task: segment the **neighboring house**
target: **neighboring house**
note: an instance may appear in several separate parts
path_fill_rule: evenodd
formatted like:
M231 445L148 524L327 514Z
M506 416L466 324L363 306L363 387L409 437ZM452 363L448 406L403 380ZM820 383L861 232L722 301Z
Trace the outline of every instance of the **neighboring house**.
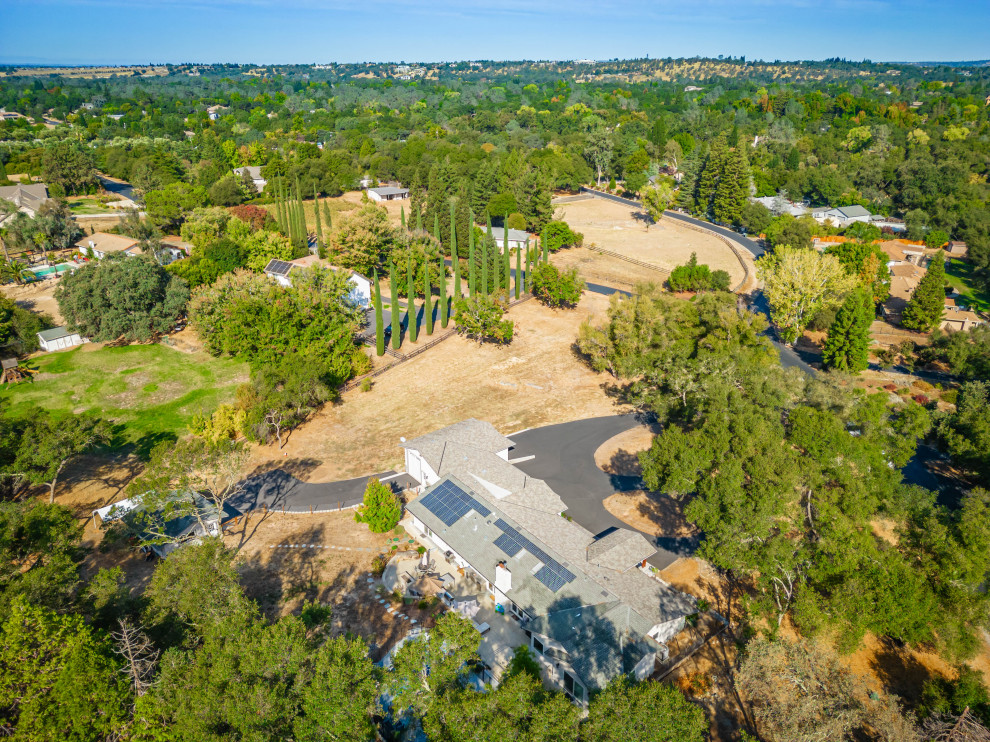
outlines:
M372 300L372 285L370 279L356 272L338 268L327 264L315 255L309 255L290 261L271 259L264 270L265 274L283 286L287 287L292 285L291 276L292 271L308 268L317 265L324 265L334 270L345 270L349 275L349 282L353 288L347 298L352 305L363 308L369 307Z
M49 352L74 347L88 341L80 336L77 332L69 331L67 327L63 326L41 331L37 333L40 347L43 351Z
M958 259L966 259L968 256L968 248L967 243L963 241L954 240L949 242L945 248L946 257Z
M193 247L192 244L181 239L181 237L168 235L161 239L162 247L168 251L172 261L191 256Z
M979 326L988 324L985 320L974 312L965 307L957 305L955 298L950 297L945 299L945 309L940 327L941 330L960 331L967 331Z
M217 105L211 106L207 109L209 119L214 121L219 119L221 115L223 115L228 109L224 106Z
M904 262L888 263L891 274L889 296L882 307L882 313L887 320L893 323L899 323L903 311L926 272L925 268L912 263Z
M40 183L25 185L0 186L0 199L12 202L18 207L18 212L23 213L32 218L36 215L41 206L50 200L48 193L47 185ZM14 213L0 219L0 227L14 218Z
M621 527L596 535L561 515L566 505L544 481L530 477L507 461L512 441L499 434L491 424L471 419L403 443L408 473L420 480L423 493L407 506L412 529L424 542L434 544L452 562L483 586L481 598L490 599L521 627L549 685L562 690L574 701L585 706L591 693L604 687L612 678L626 673L641 680L653 674L657 659L668 659L666 643L684 629L686 617L698 611L694 599L653 578L646 570L646 561L657 549L639 533ZM470 603L464 595L443 598L454 610ZM482 625L482 643L494 640Z
M531 237L525 230L508 229L508 243L509 249L521 249L525 247L526 243ZM493 236L497 247L504 250L504 228L493 228Z
M379 201L404 200L410 197L409 188L389 187L368 188L367 191L369 198L374 201Z
M84 237L75 243L76 247L85 255L98 259L102 259L108 254L120 252L132 257L142 254L142 250L137 240L124 236L100 232L96 232L91 235Z
M243 178L244 173L247 172L252 181L256 191L261 194L267 184L267 180L261 176L261 166L246 166L233 169L233 173L240 178Z
M906 225L903 220L892 217L888 217L881 215L872 215L870 223L881 229L889 229L890 231L899 233L906 232Z
M899 240L889 240L881 243L879 247L889 257L888 268L903 263L908 263L926 269L930 258L928 250L922 245Z
M774 216L787 215L795 217L803 216L810 213L809 207L804 204L794 202L779 196L766 196L764 197L752 197L750 200L755 203L759 203L768 209Z
M116 121L120 121L124 116L124 114L116 113L114 114L108 114L107 116L112 119Z
M836 208L820 209L812 210L812 217L820 223L831 222L837 226L841 227L845 227L857 222L871 222L873 215L866 209L859 205L853 205Z
M220 518L215 508L206 499L197 495L199 508L209 514L204 518L206 530L193 515L184 515L165 521L163 530L165 537L161 543L148 544L142 550L149 551L162 558L185 545L198 543L206 535L217 536L225 525L243 514L229 503L225 503ZM138 499L130 498L92 511L94 524L101 528L118 521L122 521L141 536L146 536L142 533L141 518L145 509Z

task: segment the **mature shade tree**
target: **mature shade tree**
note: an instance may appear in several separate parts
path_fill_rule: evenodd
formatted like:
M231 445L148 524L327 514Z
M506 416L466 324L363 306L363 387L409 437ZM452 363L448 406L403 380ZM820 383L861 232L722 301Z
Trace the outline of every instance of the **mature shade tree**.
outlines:
M932 257L927 271L916 288L902 314L901 323L905 328L927 333L938 327L944 314L945 296L945 254L940 250Z
M52 190L51 196L77 195L95 189L98 183L91 153L72 140L61 139L45 148L42 160L42 177Z
M366 275L372 272L373 268L386 262L391 258L391 253L396 240L396 234L384 209L368 203L355 212L346 213L338 218L336 226L328 242L326 256L334 265L355 270Z
M959 390L956 402L956 410L941 419L938 429L938 433L952 457L958 464L976 473L986 486L990 486L990 381L967 381Z
M110 440L112 428L108 423L91 414L56 413L38 410L32 416L22 433L15 460L12 466L13 472L32 483L47 485L49 492L49 502L54 502L58 480L65 466L73 459Z
M603 126L590 132L586 138L586 143L584 151L584 155L590 165L594 168L596 175L596 185L600 187L603 174L610 169L614 151L614 146L611 135Z
M355 513L355 521L365 523L373 533L385 533L395 528L402 516L402 506L397 496L389 485L384 484L377 479L373 477L368 480L363 499L363 503Z
M349 378L353 370L354 336L359 326L359 309L350 302L351 285L343 272L316 266L305 270L293 272L293 284L289 287L280 286L266 276L242 270L222 275L214 285L198 287L189 307L189 318L207 349L212 355L233 355L259 365L278 365L284 357L297 355L320 366L331 384L339 385Z
M70 608L79 585L79 564L82 558L81 539L84 524L76 518L70 508L33 501L0 503L0 621L7 619L11 613L13 602L23 599L27 605L49 608L61 612Z
M845 242L827 247L825 252L836 256L849 273L856 276L860 285L869 291L874 304L883 303L889 297L890 279L890 270L887 265L888 257L876 243Z
M244 262L247 267L256 272L262 272L272 259L287 261L292 260L297 257L297 252L289 239L283 235L272 231L260 230L249 235L241 241L240 249L245 256Z
M208 189L208 194L210 202L219 206L223 206L227 207L240 205L245 199L245 195L242 184L239 179L232 175L229 175L219 180Z
M356 742L371 742L377 738L377 729L373 718L379 694L376 669L368 653L368 648L361 638L337 637L321 644L312 662L312 676L301 692L301 716L296 719L294 727L295 738L301 742L322 742L326 740L352 740Z
M472 298L463 298L457 301L454 319L459 333L477 339L479 343L489 341L504 344L511 342L515 325L511 320L503 319L505 308L503 304L496 296L482 294Z
M652 223L659 223L665 212L674 201L674 191L672 185L666 180L661 180L646 189L643 193L641 202L644 210ZM646 227L649 228L649 222Z
M11 614L0 629L0 719L6 735L20 740L107 740L116 738L128 720L132 698L118 658L114 654L111 644L102 633L88 626L80 615L62 615L19 598L12 606Z
M703 709L687 701L675 686L654 681L633 682L626 676L620 675L610 682L606 688L592 698L588 710L588 716L582 724L580 738L584 742L624 742L634 739L638 742L702 742L708 731L708 723Z
M181 279L172 275L153 261L116 253L63 277L55 291L55 297L62 315L71 329L94 341L108 341L120 339L127 341L146 341L171 330L184 312L190 296L188 285Z
M765 228L765 237L768 244L775 248L782 246L789 246L795 248L812 248L812 238L817 228L817 223L809 217L803 217L798 219L786 214L771 219L769 224Z
M859 289L849 294L830 327L822 350L822 360L826 368L852 373L857 373L866 369L869 365L870 327L874 318L872 300L863 290Z
M741 218L742 210L748 196L750 183L749 167L743 152L740 147L736 147L727 153L712 201L712 210L716 221L728 224L738 224Z
M848 274L836 257L801 248L783 246L757 260L757 275L764 283L764 292L770 304L772 321L780 328L782 337L788 342L796 340L813 316L822 309L840 302L845 294L856 286L856 278Z
M530 280L531 284L530 289L537 300L547 306L554 308L574 308L580 300L585 284L578 274L577 267L562 271L550 263L544 263L532 271Z
M147 191L144 196L145 210L152 223L168 233L173 233L180 228L187 213L198 207L204 206L208 200L207 192L202 187L189 185L181 182L175 182L158 189Z

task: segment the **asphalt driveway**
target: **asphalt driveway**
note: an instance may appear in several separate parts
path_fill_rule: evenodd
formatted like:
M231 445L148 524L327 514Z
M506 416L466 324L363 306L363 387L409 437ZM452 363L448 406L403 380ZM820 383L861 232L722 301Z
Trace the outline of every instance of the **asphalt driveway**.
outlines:
M590 532L597 535L615 528L631 528L607 511L602 502L612 494L642 489L640 477L608 475L595 464L595 452L605 441L642 423L637 413L593 418L532 429L509 436L516 444L509 454L510 461L532 457L514 464L529 476L544 480L561 498L567 506L565 513ZM699 541L695 538L657 538L650 534L643 533L659 550L648 561L659 569L663 569L682 556L690 556L696 551Z
M285 471L277 469L248 478L243 484L244 491L231 500L231 504L243 512L264 508L295 513L323 512L352 507L361 503L368 480L373 477L391 486L396 493L416 484L408 475L390 471L352 479L323 483L313 483L303 482Z

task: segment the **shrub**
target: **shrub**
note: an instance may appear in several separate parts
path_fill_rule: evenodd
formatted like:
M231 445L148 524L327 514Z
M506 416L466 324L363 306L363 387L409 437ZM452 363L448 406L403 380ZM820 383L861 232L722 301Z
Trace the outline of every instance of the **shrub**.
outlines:
M912 395L912 399L917 403L923 406L927 406L930 402L929 398L925 395L921 394Z
M668 285L672 291L725 291L729 289L730 278L728 272L721 270L713 271L706 264L698 264L696 254L692 253L688 263L673 269L668 280Z
M259 206L247 205L239 205L228 209L231 215L249 225L252 231L269 228L274 226L275 222L269 211Z
M315 601L306 601L303 606L300 613L300 617L303 623L308 630L315 628L324 624L329 620L332 614L332 609Z
M398 498L389 486L382 484L377 478L370 478L367 485L362 505L355 514L355 521L366 523L371 531L375 533L384 533L391 530L397 526L402 515L402 506Z
M525 230L527 227L526 217L520 213L516 212L511 214L507 218L507 225L510 229Z
M548 223L542 233L542 237L545 241L547 249L551 252L555 252L563 248L583 244L583 234L572 231L567 223L561 220L553 220Z
M194 416L190 425L191 431L209 443L216 444L224 440L237 439L246 426L247 416L245 410L224 404L217 407L210 416L198 415Z
M503 319L505 308L497 297L480 294L472 298L464 298L456 303L455 321L458 332L476 339L481 343L487 340L493 342L506 344L511 342L514 330L514 322Z
M958 389L953 389L942 392L941 396L941 400L946 403L955 405L957 401L958 397Z
M896 363L898 354L896 350L891 348L887 348L877 352L877 358L879 363L882 368L892 368Z
M934 389L933 385L923 380L918 379L911 385L920 392L929 392Z
M531 273L531 289L534 296L543 304L554 308L567 307L574 307L580 299L584 288L584 282L578 275L577 269L573 268L562 272L555 266L547 262L536 267Z
M362 392L370 392L372 389L372 382L370 378L366 378L361 381L360 388Z

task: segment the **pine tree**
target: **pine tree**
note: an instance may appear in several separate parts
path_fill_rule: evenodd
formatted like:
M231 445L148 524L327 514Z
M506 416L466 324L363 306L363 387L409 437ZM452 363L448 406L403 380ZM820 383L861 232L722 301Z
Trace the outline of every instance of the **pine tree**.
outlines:
M943 251L939 250L932 258L927 271L919 283L902 314L901 323L905 328L927 333L937 328L940 324L944 312L945 296L945 268Z
M450 227L448 203L454 195L454 173L448 158L436 161L431 168L428 176L426 213L427 219L434 222L438 227L439 231L436 235L439 241L445 244L449 238Z
M406 230L406 221L404 207L403 205L400 205L400 216L401 226L404 231Z
M319 197L314 185L314 206L315 224L317 245L320 256L324 254L324 239L321 220Z
M741 218L742 210L749 193L749 171L745 156L740 148L726 154L723 170L714 194L712 210L716 220L726 224L737 224Z
M391 342L393 350L398 350L401 345L401 317L397 287L395 266L394 263L390 263L389 272L390 270L391 320Z
M422 212L417 210L416 215L416 231L421 233L422 229Z
M441 257L441 279L439 285L439 312L441 327L446 329L448 322L448 302L446 282L445 268L442 256ZM460 298L459 293L460 288L459 273L457 266L457 258L454 259L455 271L455 301Z
M822 354L822 359L826 368L839 370L851 373L857 373L868 368L868 356L870 341L870 328L873 318L873 308L871 299L863 290L859 289L851 293L846 299L829 328Z
M407 260L407 319L408 331L410 342L416 343L418 332L418 321L415 303L415 295L416 291L415 286L413 265L411 255Z
M713 145L698 180L696 195L696 213L706 216L710 213L714 196L724 169L726 157L725 139L719 138Z
M381 298L380 282L377 273L377 269L374 269L374 276L375 289L374 302L375 321L376 343L376 352L379 357L385 354L385 344L383 318L383 310Z
M427 335L433 335L433 318L432 295L432 289L430 281L430 269L428 256L424 255L424 310L425 330Z

